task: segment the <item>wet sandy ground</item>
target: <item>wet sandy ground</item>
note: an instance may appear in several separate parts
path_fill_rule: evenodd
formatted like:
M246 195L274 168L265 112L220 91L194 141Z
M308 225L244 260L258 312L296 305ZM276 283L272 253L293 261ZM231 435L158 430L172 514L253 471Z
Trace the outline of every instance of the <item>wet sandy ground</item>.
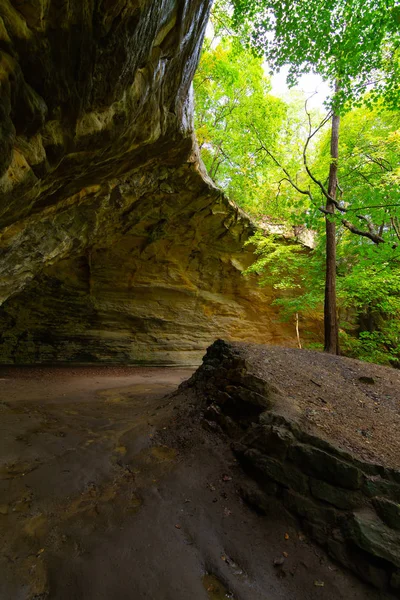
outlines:
M182 441L178 425L179 405L185 397L166 397L193 371L181 369L104 368L0 369L0 600L218 600L229 597L238 600L318 599L329 600L376 600L389 597L367 587L329 561L320 550L308 541L296 524L274 507L268 516L259 516L244 504L236 490L246 482L226 444L213 434L206 433L195 420ZM161 443L157 430L164 434L169 444Z

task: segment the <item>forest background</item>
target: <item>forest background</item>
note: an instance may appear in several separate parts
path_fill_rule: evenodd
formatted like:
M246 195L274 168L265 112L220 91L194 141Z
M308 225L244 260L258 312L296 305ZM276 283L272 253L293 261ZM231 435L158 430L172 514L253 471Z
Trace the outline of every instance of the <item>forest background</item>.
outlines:
M326 233L321 185L327 186L331 155L329 122L332 106L315 103L311 97L294 88L282 98L272 95L270 69L263 56L254 51L234 22L233 8L228 0L218 0L214 6L212 19L195 82L196 130L202 158L212 179L259 225L259 230L252 239L258 258L248 271L260 274L260 283L280 290L278 303L282 319L298 321L302 343L316 348L319 344L307 344L307 334L301 324L313 318L322 318L324 310L324 281ZM383 98L374 101L372 86L342 111L337 168L339 202L345 211L328 218L335 222L337 303L341 354L397 367L400 363L400 111L395 102Z

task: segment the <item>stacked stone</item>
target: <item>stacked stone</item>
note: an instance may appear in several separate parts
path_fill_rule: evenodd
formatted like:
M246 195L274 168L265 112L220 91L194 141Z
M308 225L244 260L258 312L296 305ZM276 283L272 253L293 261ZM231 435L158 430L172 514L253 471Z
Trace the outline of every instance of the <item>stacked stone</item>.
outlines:
M362 460L303 430L301 423L279 413L278 389L249 372L249 367L234 347L219 340L208 351L202 366L190 383L206 394L208 405L205 412L205 420L215 422L234 439L232 447L242 466L257 481L257 487L247 491L247 499L261 510L268 512L270 496L276 496L288 511L298 517L305 531L335 559L363 579L381 589L390 589L400 594L400 471Z

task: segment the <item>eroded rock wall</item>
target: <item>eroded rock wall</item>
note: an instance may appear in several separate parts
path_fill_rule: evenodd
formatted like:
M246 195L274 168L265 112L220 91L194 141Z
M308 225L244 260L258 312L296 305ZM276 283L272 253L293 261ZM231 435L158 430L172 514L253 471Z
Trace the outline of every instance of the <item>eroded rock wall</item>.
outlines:
M76 256L62 259L43 269L25 289L5 303L0 311L3 339L0 362L11 363L66 361L141 362L152 364L199 364L207 345L222 333L232 339L250 339L275 343L292 343L294 329L291 324L280 326L271 291L260 289L252 279L248 280L240 274L253 258L241 248L249 233L249 221L221 194L201 178L195 162L176 169L161 168L152 172L146 184L143 175L134 175L123 185L117 186L107 199L109 220L104 219L100 233L90 226L90 217L99 214L86 199L80 221L76 220L76 207L71 207L72 215L68 218L68 210L58 213L57 217L70 224L72 233L75 227L83 226L88 229L89 243ZM97 206L98 198L94 195L91 203ZM112 204L120 203L113 215ZM51 226L45 227L40 219L44 234Z
M260 291L253 282L244 280L240 271L252 261L251 251L242 246L254 229L249 220L212 185L201 167L193 135L193 103L190 86L197 63L212 0L72 0L68 3L55 0L6 0L0 4L0 294L1 362L84 361L141 361L167 364L198 363L205 347L216 337L294 344L294 326L279 324L271 290Z
M208 350L202 365L189 381L183 384L182 389L192 389L201 399L204 409L204 424L213 431L224 431L232 441L232 448L241 465L257 485L247 487L242 492L247 501L268 514L270 497L278 498L286 509L300 520L303 530L326 550L337 561L377 588L400 592L400 471L377 462L361 460L355 452L347 451L328 441L320 435L310 433L303 418L288 416L287 405L292 403L282 396L282 390L272 383L255 374L239 347L218 339ZM283 382L286 374L281 374Z
M180 166L192 151L192 125L189 89L197 63L211 0L151 0L107 1L75 0L66 3L55 0L35 0L23 2L5 0L0 6L1 149L0 180L0 216L2 261L1 300L19 290L45 266L85 248L104 227L113 227L109 220L131 206L128 199L123 207L119 206L118 192L111 193L127 173L152 171L158 165Z

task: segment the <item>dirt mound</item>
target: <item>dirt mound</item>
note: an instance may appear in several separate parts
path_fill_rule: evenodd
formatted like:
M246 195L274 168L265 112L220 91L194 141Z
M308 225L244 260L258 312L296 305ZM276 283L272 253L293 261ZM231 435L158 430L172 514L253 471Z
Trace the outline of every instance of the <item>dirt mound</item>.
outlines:
M336 560L366 581L383 590L400 590L400 512L399 507L400 487L398 421L399 415L399 375L396 371L352 360L304 351L246 344L233 344L218 340L208 350L202 366L182 388L192 389L203 407L205 423L211 430L227 434L236 457L243 468L256 483L256 487L248 492L247 499L262 511L268 512L270 498L277 499L281 506L300 519L303 529Z
M400 468L400 371L360 361L311 351L242 343L232 343L232 348L246 361L251 372L273 385L277 386L284 397L288 400L286 410L296 412L296 420L300 421L303 429L327 440L356 455L361 459L380 463L388 467Z

